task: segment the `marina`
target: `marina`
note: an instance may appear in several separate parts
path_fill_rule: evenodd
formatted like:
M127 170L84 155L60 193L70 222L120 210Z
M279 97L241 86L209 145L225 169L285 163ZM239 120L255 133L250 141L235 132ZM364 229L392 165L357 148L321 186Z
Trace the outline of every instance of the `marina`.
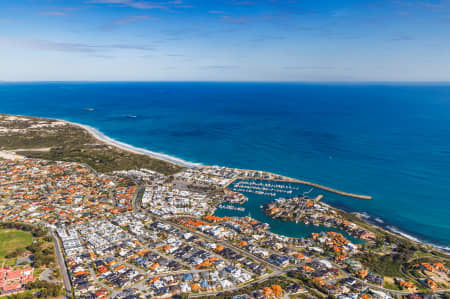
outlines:
M245 212L245 208L232 206L233 205L225 205L221 204L217 206L217 208L222 209L234 211Z
M291 185L275 183L267 181L240 181L232 186L232 190L235 192L242 192L251 193L268 196L275 197L277 193L285 194L289 195L293 193L293 191L297 190L300 188Z
M346 221L334 210L328 206L318 203L322 195L318 195L315 199L305 196L297 196L290 198L278 198L266 204L262 208L264 213L272 218L279 219L287 222L294 221L298 223L302 222L307 225L322 226L329 228L333 227L344 230L353 237L365 240L376 240L376 235L365 229L355 225L351 226L347 225Z
M273 192L284 193L289 195L293 193L293 191L298 190L298 187L294 187L290 184L299 184L314 187L304 194L310 193L315 188L337 194L342 196L366 200L372 200L372 196L358 194L345 192L322 185L308 181L296 179L294 178L281 176L273 174L268 174L265 181L255 181L250 177L245 176L238 178L238 183L234 182L232 190L238 192L248 192L262 195L275 196ZM270 178L270 181L267 179Z
M24 101L3 101L3 112L8 113L58 118L87 125L96 129L102 139L109 137L124 143L131 144L143 154L164 153L171 162L176 157L183 160L182 165L201 163L205 165L225 165L240 169L255 169L264 170L259 177L264 178L271 173L280 175L270 179L288 181L288 177L300 179L356 194L370 194L375 200L355 200L351 197L334 196L323 190L327 203L351 212L367 212L383 220L383 226L394 226L420 240L447 247L450 239L450 233L445 224L448 201L445 196L448 192L448 156L441 150L437 156L419 154L430 152L434 148L448 148L448 132L436 124L449 123L441 117L450 115L448 104L443 108L441 98L448 95L443 87L421 86L414 88L408 86L355 88L351 86L290 86L291 93L284 98L279 96L286 87L281 85L259 85L260 97L267 105L261 108L263 113L277 111L284 105L292 105L292 117L262 120L260 115L254 115L245 110L254 107L250 90L251 85L232 88L228 85L213 84L209 87L219 95L230 92L229 96L220 96L224 100L204 105L207 96L200 92L205 87L198 84L188 90L181 84L147 84L140 86L123 86L119 84L92 84L88 86L93 92L105 94L104 98L87 96L86 87L60 83L58 87L48 84L36 86L22 85L2 86L2 90ZM394 118L404 134L393 134L390 126L381 126L377 123L370 127L366 127L368 119L384 119L388 106L379 104L380 95L392 94L395 101L384 102L395 106L395 110L404 112ZM425 120L416 117L414 108L427 109L441 121L429 124L422 136L430 136L426 140L417 139L417 151L410 151L401 145L408 143L417 131L411 124L419 124ZM192 103L161 92L161 106L154 107L143 91L156 92L167 89L176 94L185 93L195 99ZM360 119L349 117L338 123L332 111L339 111L344 101L347 105L349 115L361 115ZM126 89L130 106L124 111L115 95L119 95L122 89ZM215 130L219 119L232 128L233 135L225 135L228 130ZM200 126L199 114L194 114L200 109L205 109L206 122L212 126ZM324 124L323 119L313 112L322 110L330 115L329 122L336 125ZM308 101L309 91L314 97L327 99L325 106L314 101ZM368 109L358 110L361 97L367 98ZM231 108L241 112L234 119L224 112ZM401 171L392 172L392 161L397 161ZM419 172L425 165L436 165L427 172ZM191 131L186 128L186 123L199 125ZM280 100L270 102L269 94L275 94ZM350 163L351 153L358 153L358 159ZM110 109L108 113L100 108L108 103ZM429 160L440 158L440 167ZM304 192L312 187L315 192L320 188L306 185ZM413 106L409 95L416 99L417 106ZM430 204L423 204L423 198L430 198ZM137 118L124 118L123 115L137 115ZM225 143L218 142L226 136L230 137ZM32 94L47 95L45 100ZM408 213L399 214L406 206ZM96 111L87 111L82 108L91 108ZM241 177L256 180L249 175ZM306 100L295 102L299 97ZM364 133L356 128L365 128ZM263 146L267 143L278 146ZM331 134L328 139L323 133ZM305 122L294 121L302 118ZM272 182L279 185L285 182ZM152 156L166 158L161 155Z
M341 233L355 244L361 243L361 240L353 237L344 231L340 229L311 222L305 223L301 221L284 221L280 219L275 219L265 214L262 207L276 198L284 198L296 196L306 196L316 201L321 200L323 196L319 194L317 189L312 190L301 185L289 182L271 182L263 180L238 180L227 187L235 192L235 186L249 186L252 188L245 188L245 191L240 191L249 199L238 207L244 209L243 211L238 209L222 209L218 206L214 213L214 216L244 217L249 215L253 218L261 222L269 224L271 232L288 237L300 238L309 236L313 233L317 233L329 231L333 231ZM286 193L286 191L292 191L292 193ZM268 190L263 190L264 187Z

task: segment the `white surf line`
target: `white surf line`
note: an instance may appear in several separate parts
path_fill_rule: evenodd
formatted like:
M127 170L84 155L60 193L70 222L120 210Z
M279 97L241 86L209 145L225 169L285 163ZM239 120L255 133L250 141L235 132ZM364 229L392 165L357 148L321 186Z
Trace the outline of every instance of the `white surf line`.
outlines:
M402 236L408 239L421 244L427 244L432 246L438 249L445 251L450 252L450 247L448 246L443 246L426 241L413 236L401 230L401 229L394 226L386 226L386 229L390 230L390 231Z
M55 120L61 121L67 123L80 127L86 130L90 133L97 139L113 146L115 146L124 150L139 154L143 154L151 157L186 167L191 167L200 166L204 164L199 163L195 163L186 161L182 159L165 154L161 153L154 152L143 148L138 148L133 146L116 140L112 138L107 136L98 130L90 126L74 122L68 121L63 119L49 118ZM398 228L394 226L386 225L387 226L374 224L372 224L383 229L404 237L415 242L422 244L430 245L434 247L439 250L443 251L450 252L450 246L443 246L432 243L428 241L419 239L406 233ZM39 118L47 118L49 117L42 117L32 116ZM293 183L300 184L304 183L295 182ZM335 208L332 204L330 207ZM16 116L22 116L20 115L13 115ZM10 115L9 113L4 115Z
M189 162L177 157L171 156L167 154L155 152L144 148L139 148L123 142L114 139L106 135L97 129L91 126L64 120L60 120L65 122L82 128L86 130L94 136L95 138L108 144L119 148L123 150L129 151L137 154L141 154L168 162L186 167L192 167L202 165L201 163L197 163Z

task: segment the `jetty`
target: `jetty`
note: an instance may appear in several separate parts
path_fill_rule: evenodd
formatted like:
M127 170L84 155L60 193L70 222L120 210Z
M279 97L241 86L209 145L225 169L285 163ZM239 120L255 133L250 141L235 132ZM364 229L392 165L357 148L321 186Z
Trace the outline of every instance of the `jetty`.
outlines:
M313 187L327 191L333 193L344 196L349 197L366 200L373 200L372 196L356 194L342 191L335 189L322 185L304 180L296 179L275 174L271 173L265 172L269 177L263 177L257 178L250 176L240 176L236 178L232 181L225 187L227 187L232 184L238 180L247 180L251 179L256 180L277 182L292 183L296 183L305 185ZM249 170L238 169L241 171L247 171ZM246 190L240 190L243 191L248 191Z
M278 181L289 182L293 182L314 187L320 189L337 194L348 197L350 197L367 200L372 200L372 197L367 195L362 195L351 193L346 192L338 190L328 187L318 184L307 181L296 179L291 179L287 180L280 180Z
M324 196L320 194L321 195L318 195L314 200L315 202L319 202L322 198L323 199Z

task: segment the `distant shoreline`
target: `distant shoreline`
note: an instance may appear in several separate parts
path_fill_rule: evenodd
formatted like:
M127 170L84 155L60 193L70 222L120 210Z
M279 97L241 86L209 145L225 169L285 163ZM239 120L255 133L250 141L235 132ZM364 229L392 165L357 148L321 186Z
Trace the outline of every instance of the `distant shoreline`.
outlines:
M120 149L126 151L136 154L145 155L155 159L162 160L172 164L184 167L202 166L204 164L189 162L182 159L165 154L155 152L142 148L135 147L129 144L119 141L107 136L97 129L90 126L61 119L44 117L21 115L13 115L16 116L33 117L40 118L44 118L56 120L84 129L96 139L101 142ZM444 245L440 245L421 239L401 230L400 228L388 225L381 225L365 220L363 221L368 224L388 232L399 237L404 238L415 243L427 245L431 246L438 250L447 254L450 252L450 247ZM326 204L335 209L340 209L333 206L334 205ZM351 213L353 211L346 211ZM301 184L301 182L295 182Z
M128 144L116 140L112 138L107 136L98 130L90 126L74 122L58 119L59 120L82 128L86 130L94 137L98 140L107 144L114 146L123 150L131 152L137 154L142 154L156 159L160 159L170 163L185 167L198 166L203 164L200 163L194 163L186 161L182 159L165 154L159 153L154 152L143 148L138 148ZM397 236L402 237L416 243L428 245L433 246L434 248L448 253L450 249L449 247L435 244L420 239L410 235L398 228L387 225L382 226L366 221L365 222L372 226L374 226L389 232Z
M150 157L156 159L162 160L179 166L188 167L197 166L202 165L199 163L194 163L183 160L183 159L168 155L168 154L154 152L146 149L142 148L135 147L129 144L119 141L107 136L97 129L90 126L74 122L68 121L61 119L57 119L59 120L72 125L77 126L89 132L93 137L102 142L107 144L132 153L137 154L145 155Z

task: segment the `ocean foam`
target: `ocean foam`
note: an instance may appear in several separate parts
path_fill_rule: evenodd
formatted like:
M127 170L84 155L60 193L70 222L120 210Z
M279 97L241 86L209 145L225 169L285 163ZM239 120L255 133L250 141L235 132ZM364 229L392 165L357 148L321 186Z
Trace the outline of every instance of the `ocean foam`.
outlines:
M82 127L87 130L91 133L96 137L101 140L114 145L122 149L131 151L142 154L147 155L151 157L163 160L180 165L187 167L193 167L202 165L201 163L197 163L189 162L179 158L162 153L155 152L142 148L135 147L129 144L119 141L107 136L99 130L88 125L72 122L64 120L58 119L58 120ZM380 226L392 232L419 243L431 245L432 246L439 250L450 252L450 246L443 246L424 241L406 233L398 228L394 226L384 225L384 221L380 217L376 217L375 220ZM373 216L366 212L361 212L362 215L369 217L365 220L369 221L373 219ZM371 223L375 224L374 222Z
M398 234L413 241L417 242L421 242L421 240L400 230L400 229L394 226L386 226L386 228L393 232Z
M122 149L132 151L136 153L143 154L155 158L167 161L173 163L181 165L187 167L193 167L198 166L203 164L200 163L195 163L183 160L183 159L168 155L168 154L154 152L146 149L142 148L135 147L129 144L119 141L107 136L103 133L97 129L87 125L71 122L67 122L79 126L87 130L99 139L103 141L114 145Z
M448 246L442 246L438 245L428 242L426 242L409 234L406 233L398 228L394 226L386 226L387 229L395 233L413 241L430 245L440 250L447 251L445 252L450 252L450 247Z
M379 217L375 217L366 212L359 212L360 215L367 221L373 224L388 230L396 234L418 243L430 245L434 247L439 250L450 252L450 248L449 246L445 246L439 245L426 241L422 240L407 233L403 231L399 228L395 226L389 225L385 225L385 224L384 220Z

